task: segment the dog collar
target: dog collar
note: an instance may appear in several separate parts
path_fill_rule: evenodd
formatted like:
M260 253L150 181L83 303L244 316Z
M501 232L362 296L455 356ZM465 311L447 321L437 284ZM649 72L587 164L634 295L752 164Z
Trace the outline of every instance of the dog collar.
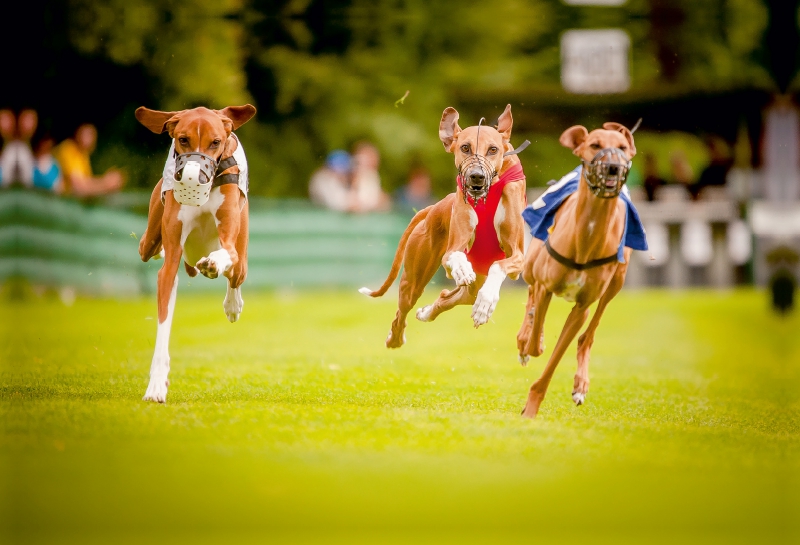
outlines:
M581 271L597 267L616 261L618 258L617 252L613 255L604 258L593 260L583 264L580 264L558 253L550 244L549 239L544 241L544 245L550 256L559 263L571 269Z

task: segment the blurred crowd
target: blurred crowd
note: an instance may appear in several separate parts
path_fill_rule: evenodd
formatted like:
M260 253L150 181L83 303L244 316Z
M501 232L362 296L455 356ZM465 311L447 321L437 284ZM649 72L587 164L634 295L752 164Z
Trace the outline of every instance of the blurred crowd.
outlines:
M352 154L344 150L335 150L329 153L323 166L313 173L309 185L309 195L312 202L320 206L331 210L354 213L379 212L394 210L412 213L426 207L435 201L431 193L431 181L429 172L423 167L413 167L407 184L402 187L391 197L382 189L379 172L380 156L378 149L368 142L360 142L354 148Z
M662 176L656 156L650 153L643 153L643 170L641 183L647 200L652 201L658 200L661 188L668 185L683 186L692 200L698 200L706 187L725 187L728 173L734 164L734 157L730 146L723 138L716 136L707 136L703 139L708 151L709 164L702 169L698 176L694 171L685 153L681 150L674 150L669 156L670 170L670 179Z
M0 111L0 136L2 143L0 150L0 187L6 188L16 185L55 193L72 195L82 198L94 197L116 192L124 186L125 178L118 169L110 169L101 175L95 175L92 170L90 158L97 144L97 129L89 123L78 126L73 136L57 144L49 132L39 129L37 111L29 109L21 110L17 116L12 110L4 109Z

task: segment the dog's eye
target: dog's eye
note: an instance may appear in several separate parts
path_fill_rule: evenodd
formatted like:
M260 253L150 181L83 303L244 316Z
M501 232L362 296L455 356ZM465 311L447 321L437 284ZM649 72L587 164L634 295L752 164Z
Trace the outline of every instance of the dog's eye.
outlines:
M589 146L593 149L594 149L598 150L602 148L601 147L598 143L593 143Z
M498 149L497 147L493 146L488 149L488 153L489 155L493 155L497 153Z
M179 139L179 143L184 146L186 146L190 143L189 142L187 137L180 137Z
M210 148L217 148L219 145L221 141L218 139L216 139L211 143Z
M460 147L461 151L465 153L469 153L470 149L470 148L469 144L465 144Z

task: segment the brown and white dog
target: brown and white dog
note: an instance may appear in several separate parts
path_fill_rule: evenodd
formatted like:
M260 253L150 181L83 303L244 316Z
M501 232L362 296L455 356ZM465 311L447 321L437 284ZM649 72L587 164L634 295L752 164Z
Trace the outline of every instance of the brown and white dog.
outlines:
M624 263L619 262L618 255L626 224L627 205L619 195L632 159L636 152L632 132L620 124L607 122L602 128L589 132L582 126L570 127L561 136L559 142L584 161L576 192L567 197L555 214L555 221L545 244L533 240L526 255L522 275L529 285L526 314L517 338L521 364L525 365L529 356L539 357L544 349L543 325L549 303L553 294L575 303L560 335L553 352L539 379L531 386L523 415L532 418L537 414L553 374L565 351L587 319L590 305L599 299L596 311L587 329L578 339L578 362L572 396L577 405L584 403L589 385L588 369L590 352L599 322L607 305L622 288L632 250L624 246ZM604 172L599 176L593 175L598 171Z
M497 306L501 284L506 277L518 278L524 260L524 223L520 215L525 205L525 178L519 161L510 142L513 121L509 104L498 119L497 128L479 125L461 129L458 125L459 114L452 106L444 110L439 127L439 135L446 151L454 154L456 166L459 172L457 190L437 203L417 212L402 236L388 278L377 291L362 287L359 292L372 297L379 297L386 292L404 265L399 287L399 307L386 342L387 348L399 348L405 341L406 317L441 264L457 285L454 290L443 290L435 302L418 310L416 316L420 321L428 322L457 305L473 304L472 315L475 327L486 323Z
M210 279L222 274L229 281L223 305L224 311L231 323L238 319L243 307L240 287L247 275L248 207L246 195L248 182L247 163L241 143L232 132L252 118L256 111L252 105L226 107L222 110L211 110L203 107L175 112L160 112L141 107L136 110L136 118L146 127L155 133L167 132L173 140L162 177L151 195L147 229L140 240L139 253L143 262L163 254L164 262L158 274L157 294L158 302L158 322L155 349L151 365L149 385L143 399L162 403L166 401L170 365L169 340L178 283L178 272L182 256L186 271L191 278L199 272Z

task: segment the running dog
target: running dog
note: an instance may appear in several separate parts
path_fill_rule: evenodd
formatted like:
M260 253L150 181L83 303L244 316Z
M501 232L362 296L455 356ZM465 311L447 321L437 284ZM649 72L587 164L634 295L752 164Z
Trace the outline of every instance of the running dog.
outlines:
M587 319L590 305L599 300L596 311L587 329L580 337L578 343L578 365L571 397L577 405L583 404L589 387L588 369L590 352L599 322L606 307L623 286L632 249L647 250L645 234L637 213L630 200L625 183L636 150L632 131L617 123L605 123L602 128L589 132L582 126L572 126L561 135L560 143L582 159L582 164L550 188L522 213L534 237L545 242L539 245L535 239L530 245L524 263L523 278L529 285L526 312L517 340L521 364L525 365L530 356L538 357L544 350L543 326L549 303L553 294L575 303L541 377L531 386L522 415L531 418L536 416L554 372L565 351Z
M447 152L454 154L457 171L456 191L437 203L417 212L402 236L388 278L377 291L362 287L359 292L372 297L379 297L385 293L397 277L400 267L404 265L399 287L399 307L386 342L387 348L399 348L405 341L406 317L441 264L456 283L455 290L443 290L435 302L418 310L416 316L420 321L428 322L457 305L472 304L472 319L476 328L488 321L496 307L502 282L507 276L516 279L521 271L524 258L524 224L520 215L526 203L524 174L516 153L525 148L525 143L516 151L510 144L513 120L509 104L498 119L496 128L480 124L462 130L458 124L459 114L452 106L444 110L439 127L439 136Z
M158 274L157 294L158 304L158 322L155 347L150 373L150 381L143 400L162 403L166 401L170 363L168 347L178 282L177 273L183 256L185 270L191 278L200 273L212 279L221 274L229 280L223 306L228 321L237 322L243 307L240 287L247 275L248 211L248 169L243 147L233 132L253 117L256 111L252 105L226 107L222 110L211 110L203 107L175 112L160 112L141 107L136 110L136 119L154 133L168 132L172 142L162 176L151 195L147 228L140 241L139 252L143 261L162 255L164 262Z

